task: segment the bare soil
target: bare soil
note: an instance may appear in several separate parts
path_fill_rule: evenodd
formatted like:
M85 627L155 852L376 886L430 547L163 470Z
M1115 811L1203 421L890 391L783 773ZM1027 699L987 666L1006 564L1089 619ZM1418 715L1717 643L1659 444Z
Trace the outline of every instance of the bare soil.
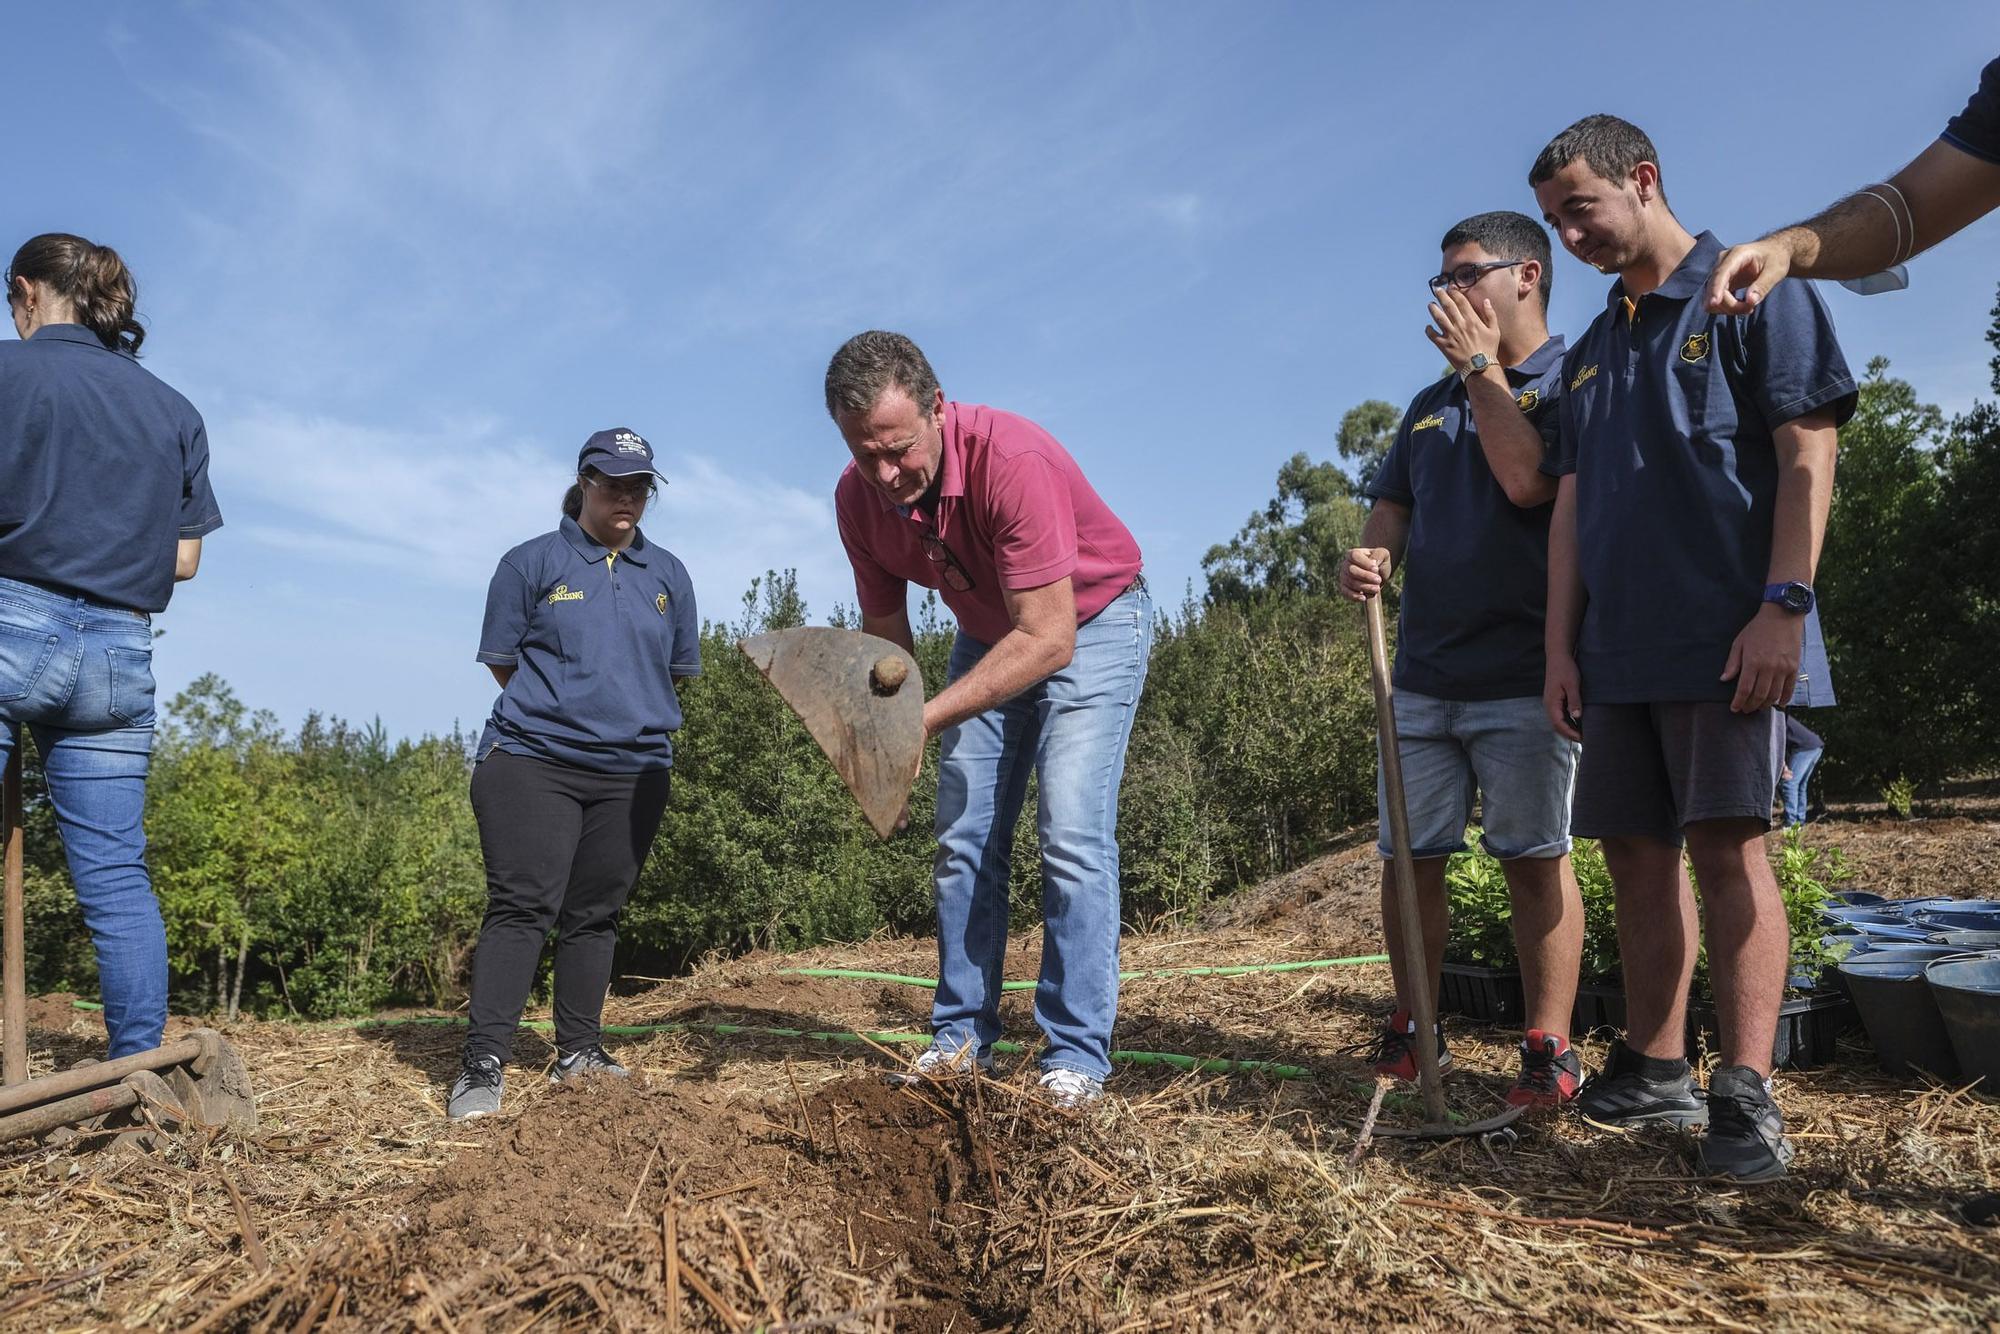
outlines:
M1103 1104L1070 1114L1035 1098L1031 1054L1003 1055L998 1079L893 1087L883 1078L916 1048L893 1037L923 1032L929 994L915 985L788 975L788 968L838 967L927 976L936 968L933 941L884 941L723 962L612 1001L610 1022L864 1032L873 1046L684 1028L611 1039L634 1078L558 1089L545 1081L546 1041L523 1033L499 1117L451 1125L440 1114L463 1030L439 1015L368 1028L243 1022L230 1029L259 1089L262 1127L250 1136L179 1134L151 1153L102 1146L0 1145L0 1328L63 1330L972 1329L1679 1327L1918 1329L2000 1327L2000 1228L1972 1226L1957 1210L1973 1193L2000 1189L2000 1101L1878 1071L1860 1033L1848 1035L1832 1067L1781 1076L1778 1091L1800 1154L1786 1182L1744 1189L1691 1180L1682 1137L1604 1135L1568 1117L1525 1123L1517 1143L1356 1141L1372 1085L1348 1046L1366 1035L1388 983L1381 964L1233 976L1142 976L1125 984L1118 1047L1306 1066L1313 1079L1121 1064ZM1134 971L1353 956L1379 950L1373 849L1364 841L1222 904L1204 930L1128 937L1123 962ZM1914 822L1836 820L1814 833L1840 846L1870 889L1992 894L1962 867L1994 864L1996 824L1964 815ZM1463 1114L1490 1112L1513 1072L1512 1033L1462 1026L1450 1098ZM99 1020L60 997L43 997L29 1024L37 1072L99 1052ZM1031 997L1013 992L1003 1007L1009 1038L1032 1044ZM1010 951L1008 977L1033 977L1040 939L1027 934ZM1385 1120L1419 1116L1407 1094L1392 1094Z

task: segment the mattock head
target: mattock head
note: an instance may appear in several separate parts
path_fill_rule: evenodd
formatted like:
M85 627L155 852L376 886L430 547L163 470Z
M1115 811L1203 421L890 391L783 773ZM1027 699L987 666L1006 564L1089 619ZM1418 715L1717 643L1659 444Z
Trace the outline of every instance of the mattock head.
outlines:
M864 632L827 627L800 627L769 632L740 641L739 646L801 720L859 803L868 822L881 839L890 837L908 801L924 746L922 680L914 659L897 645Z

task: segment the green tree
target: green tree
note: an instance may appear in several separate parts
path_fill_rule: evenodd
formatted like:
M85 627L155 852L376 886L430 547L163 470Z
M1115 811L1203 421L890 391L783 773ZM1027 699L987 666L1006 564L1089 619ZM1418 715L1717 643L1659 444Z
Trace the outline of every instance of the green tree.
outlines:
M1344 414L1336 435L1336 445L1339 456L1348 461L1353 473L1352 494L1361 496L1385 457L1400 427L1403 412L1387 401L1370 399L1358 404Z

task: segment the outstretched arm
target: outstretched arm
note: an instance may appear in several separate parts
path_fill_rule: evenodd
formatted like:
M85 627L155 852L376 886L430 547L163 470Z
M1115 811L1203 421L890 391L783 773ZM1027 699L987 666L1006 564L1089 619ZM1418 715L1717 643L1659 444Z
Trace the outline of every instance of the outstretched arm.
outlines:
M1786 276L1839 279L1860 277L1899 264L1953 235L2000 204L2000 164L1985 161L1940 139L1887 182L1859 190L1812 218L1751 243L1729 248L1719 257L1705 292L1709 310L1742 315L1755 307Z

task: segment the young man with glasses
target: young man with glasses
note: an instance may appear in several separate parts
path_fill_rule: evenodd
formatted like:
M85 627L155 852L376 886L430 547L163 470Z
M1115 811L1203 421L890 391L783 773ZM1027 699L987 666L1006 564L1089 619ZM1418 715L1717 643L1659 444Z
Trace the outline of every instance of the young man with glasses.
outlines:
M1585 738L1573 818L1578 834L1600 838L1614 884L1628 1017L1626 1037L1578 1098L1583 1115L1602 1125L1708 1125L1696 1154L1704 1171L1748 1181L1782 1177L1792 1153L1768 1082L1789 954L1788 922L1765 845L1785 734L1779 704L1833 704L1815 628L1812 579L1828 520L1838 425L1854 412L1857 391L1821 298L1807 283L1781 284L1747 315L1713 315L1701 298L1723 245L1711 234L1690 235L1666 203L1656 148L1640 129L1611 115L1589 116L1566 129L1541 152L1528 177L1547 220L1574 256L1616 278L1602 311L1566 356L1558 494L1550 530L1546 705L1552 726ZM1685 1050L1685 1006L1698 943L1695 907L1681 857L1684 843L1699 884L1722 1056L1703 1101L1694 1097Z
M992 1068L1008 921L1012 837L1031 771L1038 773L1045 934L1034 1016L1044 1035L1041 1086L1051 1101L1073 1108L1101 1097L1118 994L1119 856L1115 835L1118 790L1154 627L1138 546L1060 443L1030 420L990 408L947 401L924 354L904 335L872 331L852 337L832 358L825 380L826 405L853 457L835 488L838 528L855 575L863 629L909 649L914 644L905 601L909 583L935 589L960 622L945 685L924 707L925 735L940 738L936 871L940 970L932 1017L933 1044L915 1063L920 1077Z
M1557 421L1563 341L1546 330L1551 246L1542 228L1523 214L1502 211L1469 217L1445 234L1426 334L1452 371L1417 395L1367 492L1375 500L1358 547L1347 554L1338 578L1343 595L1358 601L1380 595L1392 572L1405 568L1394 677L1396 718L1424 935L1426 977L1411 979L1403 971L1385 800L1381 790L1382 909L1398 1006L1368 1051L1379 1074L1415 1079L1413 996L1417 985L1436 993L1447 932L1446 860L1460 850L1479 795L1484 846L1506 869L1526 999L1522 1068L1509 1102L1549 1108L1575 1097L1581 1070L1567 1037L1580 963L1583 913L1569 857L1569 814L1577 746L1551 731L1541 706L1547 535L1555 481L1544 473ZM1432 1037L1448 1065L1441 1032Z

